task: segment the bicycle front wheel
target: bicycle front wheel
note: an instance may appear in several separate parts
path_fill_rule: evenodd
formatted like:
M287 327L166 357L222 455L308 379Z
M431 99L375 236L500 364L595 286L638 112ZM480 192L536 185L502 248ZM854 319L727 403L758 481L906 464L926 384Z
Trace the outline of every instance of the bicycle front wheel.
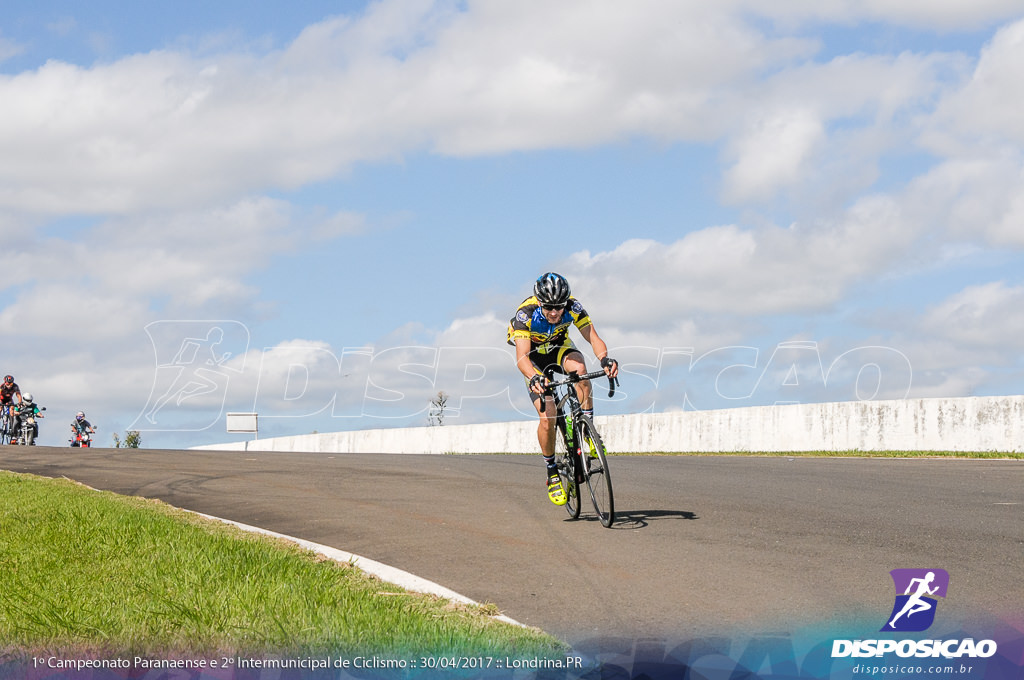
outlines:
M577 440L580 445L580 455L585 475L586 484L596 513L603 527L610 527L614 521L614 501L612 485L607 459L605 447L590 417L582 416L577 423Z
M575 519L579 517L581 509L580 483L576 474L576 466L568 448L564 419L559 417L557 425L555 448L556 463L563 487L567 496L567 501L564 507L571 518Z

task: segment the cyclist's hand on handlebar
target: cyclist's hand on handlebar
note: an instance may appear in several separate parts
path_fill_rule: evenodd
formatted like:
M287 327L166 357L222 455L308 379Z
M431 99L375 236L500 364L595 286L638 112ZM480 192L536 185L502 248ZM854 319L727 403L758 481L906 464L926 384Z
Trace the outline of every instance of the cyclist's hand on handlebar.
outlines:
M609 378L613 378L617 377L618 371L618 363L617 361L606 356L605 358L601 359L601 366Z
M544 376L538 374L532 377L529 384L530 391L539 395L543 395L547 390L547 382L548 382Z

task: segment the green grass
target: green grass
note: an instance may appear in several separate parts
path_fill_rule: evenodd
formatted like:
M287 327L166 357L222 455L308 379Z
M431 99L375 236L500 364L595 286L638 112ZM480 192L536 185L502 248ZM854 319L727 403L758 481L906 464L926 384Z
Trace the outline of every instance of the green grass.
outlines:
M0 471L0 654L33 654L44 650L92 654L183 654L442 653L545 656L564 653L565 645L541 632L494 620L495 606L465 607L440 598L407 592L365 574L352 565L340 564L286 542L248 533L153 501L91 490L67 480L54 480Z

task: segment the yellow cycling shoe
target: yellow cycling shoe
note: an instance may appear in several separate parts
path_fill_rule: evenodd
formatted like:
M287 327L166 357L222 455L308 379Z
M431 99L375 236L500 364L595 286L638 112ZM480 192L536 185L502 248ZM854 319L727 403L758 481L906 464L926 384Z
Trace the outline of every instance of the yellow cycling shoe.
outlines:
M561 480L558 475L553 475L548 478L547 484L548 496L552 503L561 506L567 504L568 498L562 484Z

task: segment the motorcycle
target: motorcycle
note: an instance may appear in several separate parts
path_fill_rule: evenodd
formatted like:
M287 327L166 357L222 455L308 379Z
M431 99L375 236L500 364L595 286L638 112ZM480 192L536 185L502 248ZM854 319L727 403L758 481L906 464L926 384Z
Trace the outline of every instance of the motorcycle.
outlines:
M76 431L72 439L69 440L71 448L72 447L91 448L91 433L86 430Z
M18 444L30 446L35 445L35 439L38 433L38 428L36 422L37 418L44 417L41 412L47 410L43 406L38 414L32 409L19 413L18 418L19 425L17 442Z

